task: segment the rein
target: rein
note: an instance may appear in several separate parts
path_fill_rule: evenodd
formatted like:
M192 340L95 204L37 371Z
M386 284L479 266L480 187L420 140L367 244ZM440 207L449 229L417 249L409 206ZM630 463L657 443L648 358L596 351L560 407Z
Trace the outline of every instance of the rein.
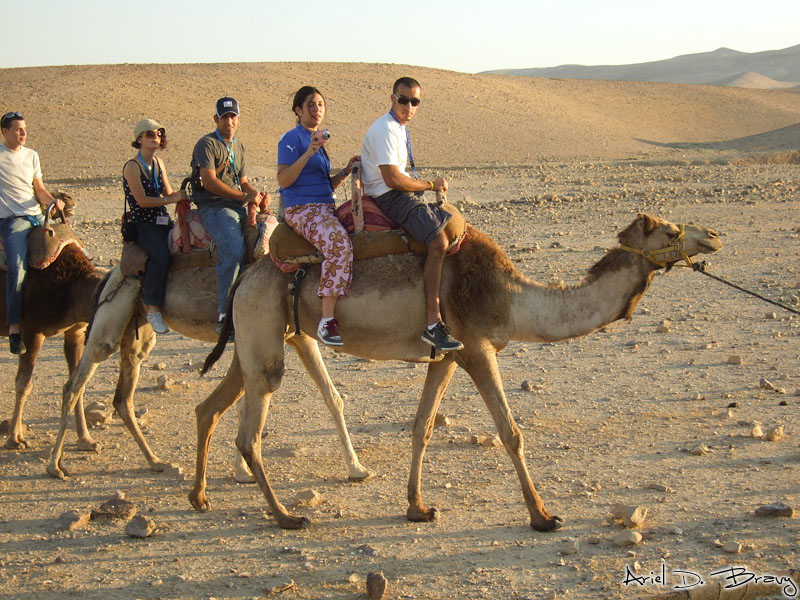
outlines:
M800 315L800 311L794 309L774 300L765 297L753 291L726 280L720 277L707 272L707 264L705 260L695 265L685 251L685 228L684 224L680 224L680 231L675 238L675 242L668 246L654 250L639 249L626 246L620 244L619 249L642 256L654 264L660 267L668 267L667 262L660 262L654 257L658 255L672 253L677 253L687 264L678 264L674 266L693 268L691 269L722 283L774 305L794 314Z
M685 264L675 265L680 267L695 268L691 259L685 251L685 224L679 224L680 231L671 245L654 250L633 248L620 244L619 249L642 256L652 263L662 268L668 267L668 261L660 262L655 257L662 254L674 253L679 254L681 259L687 263Z

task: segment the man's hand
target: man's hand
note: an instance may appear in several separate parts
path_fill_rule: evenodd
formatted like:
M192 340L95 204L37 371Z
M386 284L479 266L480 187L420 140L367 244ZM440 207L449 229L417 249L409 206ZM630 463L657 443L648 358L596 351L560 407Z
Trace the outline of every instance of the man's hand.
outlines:
M434 191L447 192L448 188L448 184L445 178L440 178L433 181L433 187Z
M62 199L55 198L55 204L57 209L61 211L63 211L66 206Z

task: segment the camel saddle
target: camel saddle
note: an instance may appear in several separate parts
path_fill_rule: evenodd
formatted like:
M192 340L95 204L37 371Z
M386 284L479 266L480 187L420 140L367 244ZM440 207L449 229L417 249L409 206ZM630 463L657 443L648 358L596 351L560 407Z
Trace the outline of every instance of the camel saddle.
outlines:
M355 234L350 200L335 210L336 215L343 224L350 235L355 260L363 260L395 254L415 253L421 255L427 254L427 247L407 234L394 223L367 197L363 195L362 202L364 217L364 231ZM278 225L269 240L269 254L275 264L284 272L292 272L303 264L317 264L322 262L323 258L316 248L284 222ZM444 228L449 244L448 255L457 252L466 232L466 221L459 211L451 204L446 204L444 208L452 216Z
M218 256L216 247L212 245L205 248L194 248L187 252L171 252L170 270L182 269L193 267L215 267L218 261ZM120 270L124 276L136 276L144 273L147 255L135 242L124 242L120 264ZM247 251L245 263L249 264L260 258L261 254L258 250L260 231L257 226L243 225L243 230Z
M74 234L69 225L65 223L53 223L42 226L34 227L31 231L29 236L28 257L28 264L32 269L43 270L50 266L59 256L65 247L71 244L76 244L82 248L82 244ZM1 263L4 271L6 267L6 257L0 242L0 251L2 255Z

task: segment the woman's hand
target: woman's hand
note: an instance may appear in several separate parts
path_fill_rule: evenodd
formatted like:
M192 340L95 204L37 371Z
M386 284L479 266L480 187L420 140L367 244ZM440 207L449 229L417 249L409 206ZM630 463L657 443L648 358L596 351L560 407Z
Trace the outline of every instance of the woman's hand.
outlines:
M346 169L349 175L352 171L355 163L361 162L361 158L359 154L355 156L351 157L349 161L348 162Z

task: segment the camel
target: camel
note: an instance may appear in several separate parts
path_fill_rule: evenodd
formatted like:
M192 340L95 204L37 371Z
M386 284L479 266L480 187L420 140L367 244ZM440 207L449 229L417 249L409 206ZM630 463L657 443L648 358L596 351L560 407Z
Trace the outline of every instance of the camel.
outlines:
M81 405L85 387L99 364L120 349L120 372L112 404L138 445L149 465L156 473L175 466L159 458L150 448L135 418L133 398L138 380L141 364L151 352L156 342L156 335L146 320L140 297L140 286L138 278L123 275L118 266L108 273L99 293L82 358L64 386L60 427L47 469L51 476L62 479L69 474L62 464L63 449L69 415L75 407ZM165 303L162 312L165 321L171 330L196 340L214 342L218 339L215 329L217 320L216 275L214 267L200 266L173 270L169 274ZM353 447L343 416L343 401L328 374L315 341L306 337L299 337L290 342L322 394L335 421L350 481L368 479L373 473L361 464ZM243 482L254 480L238 451L235 480ZM80 441L83 449L100 451L101 445L88 437Z
M19 358L15 384L15 404L5 448L19 450L30 446L23 433L23 408L33 388L32 373L45 338L64 333L64 352L69 373L72 373L82 354L84 333L91 315L93 294L103 276L77 244L69 244L62 251L58 258L45 270L29 269L26 283L21 322L21 331L26 350ZM83 450L92 450L92 444L81 405L76 405L75 412L78 437L78 447ZM0 335L8 337L5 292L0 297ZM65 201L70 209L75 202L66 194L56 192L55 196ZM6 274L4 270L0 274L0 289L5 290Z
M487 406L518 475L532 528L541 532L561 528L565 520L549 513L531 481L523 454L523 436L514 421L505 397L496 356L511 340L550 342L586 335L618 319L629 319L657 270L697 254L715 252L723 246L713 230L693 225L680 226L641 213L618 237L620 246L607 252L590 270L583 281L573 286L551 287L541 285L520 274L494 240L470 226L459 253L446 259L442 278L441 297L444 316L455 337L464 343L464 350L436 356L430 363L412 430L412 457L407 491L409 520L421 522L438 519L438 509L425 507L421 494L421 468L426 446L432 435L437 408L457 366L467 371ZM198 433L196 478L188 499L196 510L209 510L205 479L209 441L220 416L243 396L244 428L240 430L235 442L253 473L280 528L297 529L309 527L309 519L289 514L276 496L263 469L260 434L273 393L279 388L284 371L284 341L293 342L294 317L284 275L270 262L263 261L243 275L233 298L232 320L237 332L233 359L227 374L214 390L196 409ZM337 315L344 344L340 351L365 358L383 360L430 361L429 348L419 338L425 315L421 256L399 255L355 262L351 296L337 304ZM300 328L314 332L322 309L315 293L320 267L311 267L298 302ZM220 357L224 345L219 342L205 363L206 370Z

